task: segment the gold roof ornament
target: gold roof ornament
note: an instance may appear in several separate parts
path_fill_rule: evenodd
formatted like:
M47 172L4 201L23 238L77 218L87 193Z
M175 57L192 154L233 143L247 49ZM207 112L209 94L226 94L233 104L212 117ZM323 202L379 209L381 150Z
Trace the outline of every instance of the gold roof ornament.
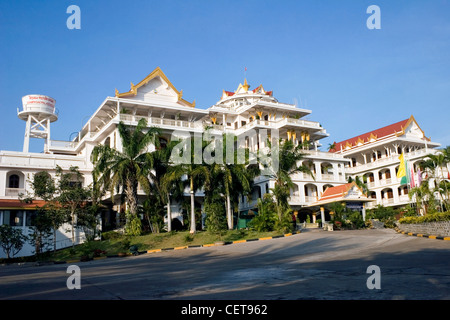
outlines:
M245 91L249 91L248 90L250 86L250 84L249 86L246 79L244 79L244 83L243 87Z
M250 87L250 85L248 84L246 79L244 79L244 84L239 84L239 85L236 91L235 90L235 94L240 92L240 89L242 89L245 91L243 92L248 92L248 90Z

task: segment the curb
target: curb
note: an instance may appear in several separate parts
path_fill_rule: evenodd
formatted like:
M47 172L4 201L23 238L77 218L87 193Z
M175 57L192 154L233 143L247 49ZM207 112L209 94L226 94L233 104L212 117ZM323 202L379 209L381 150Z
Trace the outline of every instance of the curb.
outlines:
M292 235L302 233L299 231L295 231L297 232L294 232L282 235L270 237L256 238L255 239L239 240L227 242L223 242L219 241L215 243L206 244L200 245L184 246L171 248L155 249L145 251L142 253L154 253L173 250L181 250L193 248L206 247L210 247L227 245L243 243L256 241L260 241L273 239L292 236Z
M396 229L397 232L403 234L410 236L413 236L427 238L432 239L445 240L450 241L450 237L438 236L434 235L420 234L408 232L402 231L398 229Z
M226 245L243 243L257 241L261 241L279 238L287 237L291 236L295 234L300 234L300 231L296 231L294 232L278 236L250 239L244 240L240 240L228 242L220 242L208 244L200 245L184 246L169 248L154 249L150 250L144 251L139 252L139 254L148 254L176 250L181 250L193 248L206 247L221 246ZM74 263L79 262L86 262L94 260L98 260L108 258L122 257L126 257L133 256L132 254L128 254L124 256L112 255L100 257L96 257L92 259L86 261L78 260L72 260L52 262L54 264Z

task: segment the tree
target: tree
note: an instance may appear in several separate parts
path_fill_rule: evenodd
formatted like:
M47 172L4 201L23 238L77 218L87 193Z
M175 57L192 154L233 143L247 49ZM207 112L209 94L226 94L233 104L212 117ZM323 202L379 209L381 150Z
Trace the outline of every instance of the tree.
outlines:
M40 171L35 174L30 182L32 193L28 193L26 198L21 200L25 202L31 203L36 199L41 199L45 201L44 205L40 207L36 206L36 213L32 219L32 230L30 236L30 240L35 246L35 254L39 256L48 244L48 240L53 234L53 251L56 252L56 239L57 231L64 223L67 219L65 213L58 204L57 197L58 190L53 179L49 173L45 171Z
M138 208L138 196L137 191L139 182L145 189L150 190L149 181L149 173L151 169L150 165L152 160L147 147L153 142L158 148L159 142L157 138L160 133L160 129L153 127L147 128L147 121L142 117L135 128L126 125L122 122L119 123L118 129L122 142L123 151L117 150L104 145L99 145L94 148L91 156L91 160L94 165L93 173L94 179L97 179L101 186L111 192L111 197L114 197L114 192L121 189L125 196L127 207L132 219L137 216Z
M279 222L283 221L283 215L290 217L289 205L290 189L294 187L294 184L291 177L297 173L303 172L312 175L311 170L306 166L298 164L304 159L304 155L302 152L303 144L294 145L293 141L280 139L278 144L272 148L272 143L268 141L270 147L272 151L270 155L271 157L275 156L278 160L278 169L274 171L272 167L272 172L269 176L276 181L272 190L276 200L277 211Z
M193 137L182 139L172 151L169 168L164 179L167 186L174 182L182 180L188 183L191 201L190 208L190 233L192 234L196 232L195 204L195 193L206 186L207 189L210 182L210 173L206 165L203 161L202 155L206 144L201 138ZM200 150L196 150L196 143L201 146Z
M170 175L169 170L171 164L170 159L173 150L178 143L178 141L171 141L151 153L151 158L150 185L152 191L150 192L147 204L151 203L154 205L146 206L146 212L149 223L151 223L149 213L152 213L152 220L156 228L151 227L157 232L159 232L158 222L161 221L163 224L164 208L165 205L167 209L167 230L169 233L172 229L172 223L171 206L172 200L182 200L184 191L182 179L169 179Z
M429 181L425 180L419 186L411 188L408 194L410 199L415 198L416 202L417 213L418 215L422 215L420 209L423 208L424 212L424 214L427 214L428 209L427 208L427 203L432 205L432 207L434 207L435 197L434 198L434 193L430 190L429 185Z
M237 150L227 150L228 145L227 140L233 141L233 146L237 139L235 135L229 134L224 134L222 137L222 143L218 143L218 148L222 148L222 150L218 149L217 152L222 152L222 162L215 162L210 165L210 171L211 179L217 183L212 184L209 194L218 193L221 188L226 199L225 205L226 209L226 214L228 229L233 229L233 202L238 203L239 194L247 194L251 192L253 179L260 173L259 164L249 164L249 153L248 149L245 149L245 158L243 162L238 161L238 154Z
M22 234L21 230L14 228L9 225L0 225L0 245L5 253L8 260L11 256L15 256L22 248L24 243L28 238Z
M262 199L258 199L258 212L256 216L249 222L249 226L259 232L272 231L274 230L277 223L278 219L276 211L276 204L273 198L273 194L266 193Z
M450 206L450 189L447 182L446 183L448 177L445 176L445 171L449 172L447 166L450 161L450 147L448 147L435 154L431 154L427 155L426 159L420 164L421 169L428 172L429 174L428 180L434 179L434 191L440 196L440 201L441 211L444 211L444 205L447 210Z
M78 167L71 166L67 172L63 172L61 167L57 166L56 170L56 174L59 178L58 185L58 195L56 198L58 205L67 218L67 220L71 225L71 231L72 245L74 248L75 241L74 229L82 224L77 222L77 217L87 213L89 205L88 203L91 199L92 194L90 189L83 187L83 174L78 169Z

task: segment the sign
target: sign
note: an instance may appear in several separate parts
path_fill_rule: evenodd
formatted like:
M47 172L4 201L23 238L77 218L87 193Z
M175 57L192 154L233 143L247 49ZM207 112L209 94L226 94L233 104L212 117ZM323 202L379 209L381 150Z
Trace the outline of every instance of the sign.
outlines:
M348 209L357 210L361 210L363 207L363 203L361 202L348 202L347 201L346 206Z

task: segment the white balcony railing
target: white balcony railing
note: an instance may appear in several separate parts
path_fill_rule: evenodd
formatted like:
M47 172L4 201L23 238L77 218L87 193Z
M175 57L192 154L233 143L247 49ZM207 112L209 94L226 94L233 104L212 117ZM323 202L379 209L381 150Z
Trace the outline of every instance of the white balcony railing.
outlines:
M21 188L5 188L5 196L10 197L17 197L20 195L18 194L23 194L25 193L25 189Z
M140 116L138 115L120 114L119 120L124 121L137 122L141 119L146 119L148 125L167 126L179 128L192 128L197 129L202 127L201 123L182 120L152 117Z
M364 171L369 169L387 165L399 163L399 159L398 159L400 155L395 154L387 157L383 157L378 159L374 161L363 164L358 164L353 167L347 167L346 169L348 173L352 173ZM407 153L405 153L405 157L407 160L418 157L433 153L433 149L421 149Z
M316 201L317 201L317 197L315 196L305 196L305 199L306 203L312 203Z
M386 199L382 199L382 204L385 205L389 205L394 203L394 198L388 198Z

